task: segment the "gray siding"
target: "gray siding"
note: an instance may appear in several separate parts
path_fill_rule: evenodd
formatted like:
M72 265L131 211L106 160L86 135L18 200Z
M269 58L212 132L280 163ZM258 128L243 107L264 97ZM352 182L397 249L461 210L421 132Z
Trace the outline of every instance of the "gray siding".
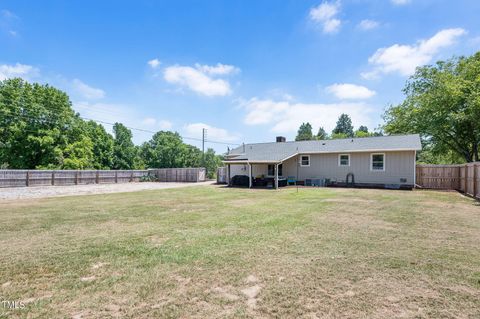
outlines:
M385 171L371 171L370 166L370 157L372 153L350 153L350 166L338 166L338 153L329 154L310 154L310 167L298 166L298 179L303 180L310 178L329 178L340 182L346 180L346 176L349 172L354 174L356 183L403 184L414 185L415 163L415 151L398 151L396 152L385 152ZM284 176L296 176L296 165L297 159L293 158L284 162ZM407 179L406 184L399 181L403 178Z
M310 154L310 166L306 167L298 166L298 180L303 181L308 178L317 178L322 179L326 178L340 182L344 182L348 173L353 173L355 178L355 183L386 184L400 184L413 185L415 174L415 151L396 151L392 152L381 152L385 154L385 171L371 171L370 165L371 152L367 152L341 153L350 155L350 166L338 166L338 159L339 153L317 154ZM297 176L297 156L283 162L283 177L293 176ZM248 176L248 164L231 164L231 176L240 175L244 175ZM267 164L252 164L252 176L267 175ZM407 180L404 184L399 180L404 178Z

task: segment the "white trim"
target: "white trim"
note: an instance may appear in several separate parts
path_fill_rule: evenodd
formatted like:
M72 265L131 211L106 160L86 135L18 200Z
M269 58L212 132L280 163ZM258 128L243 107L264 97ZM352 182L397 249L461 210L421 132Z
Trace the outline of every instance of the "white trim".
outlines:
M415 189L416 181L416 155L417 151L415 149L414 154L414 175L413 186Z
M344 154L338 154L338 166L341 167L350 167L350 164L351 158L350 154L346 153L342 153ZM348 165L342 165L341 162L341 156L348 156Z
M252 188L252 164L249 163L248 165L249 169L249 188Z
M386 168L386 154L384 153L371 153L370 156L370 171L375 172L385 172ZM373 156L376 155L383 155L383 169L381 170L377 169L373 169Z
M300 166L303 167L309 167L311 162L311 158L310 155L300 155ZM303 160L302 157L308 157L308 165L304 165L302 164Z

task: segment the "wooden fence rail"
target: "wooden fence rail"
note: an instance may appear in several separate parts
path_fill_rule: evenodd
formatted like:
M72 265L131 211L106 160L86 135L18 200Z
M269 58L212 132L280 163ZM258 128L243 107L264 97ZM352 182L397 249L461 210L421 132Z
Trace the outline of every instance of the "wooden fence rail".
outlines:
M416 182L419 187L434 189L445 189L458 190L476 198L480 198L480 162L473 163L470 163L458 165L428 165L418 164L416 168Z
M155 176L161 182L194 182L205 181L205 177L206 172L205 168L169 168L165 169L133 170L28 170L6 169L0 170L0 188L5 187L45 186L60 186L73 185L96 184L139 182L145 176Z

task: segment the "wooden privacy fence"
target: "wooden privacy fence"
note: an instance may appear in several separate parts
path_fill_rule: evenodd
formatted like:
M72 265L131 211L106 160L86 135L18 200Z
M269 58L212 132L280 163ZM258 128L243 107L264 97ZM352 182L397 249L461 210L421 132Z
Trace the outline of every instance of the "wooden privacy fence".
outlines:
M130 182L139 182L142 177L148 175L148 170L12 170L9 169L5 170L0 170L0 187L44 186L58 186L71 185L94 184L123 183Z
M200 182L206 180L206 168L166 168L164 169L134 170L22 170L10 169L0 170L0 187L50 186L80 185L89 184L103 184L116 183L139 182L145 176L155 176L159 182Z
M416 181L417 185L423 188L440 189L445 189L458 190L477 198L480 198L480 162L471 163L458 165L426 165L420 164L416 166Z
M206 168L164 168L162 169L149 169L150 174L156 177L159 182L201 182L206 180Z

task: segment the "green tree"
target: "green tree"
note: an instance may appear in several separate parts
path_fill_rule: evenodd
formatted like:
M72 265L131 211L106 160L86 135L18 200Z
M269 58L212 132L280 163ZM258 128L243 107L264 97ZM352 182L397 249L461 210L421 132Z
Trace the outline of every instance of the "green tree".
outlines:
M385 122L384 129L388 134L409 133L420 133L425 147L435 156L440 156L450 153L454 153L465 162L479 161L480 125L480 52L472 56L468 57L453 58L447 61L439 61L434 65L417 68L416 72L408 81L404 89L406 97L401 104L389 107L384 115ZM456 160L454 156L449 158Z
M368 127L366 126L361 125L358 129L358 131L366 133L369 133Z
M332 135L345 134L347 138L348 137L353 137L354 135L353 127L351 119L349 115L345 114L341 114L336 124L336 126L332 132Z
M191 149L184 144L180 135L175 132L165 131L161 131L154 134L150 140L142 145L142 157L146 166L150 168L165 168L184 167L187 161L186 157L192 149ZM199 150L198 154L193 157L198 157L201 153ZM190 159L192 160L199 161L199 159Z
M308 123L302 123L300 127L299 128L297 135L295 139L297 141L309 140L313 140L314 139L313 137L312 128L311 124L307 122Z
M359 138L365 137L369 137L374 136L374 133L371 133L369 132L367 127L365 126L360 126L354 133L354 137Z
M133 169L135 157L137 153L135 146L132 141L132 135L131 130L126 127L120 123L115 123L113 127L114 135L113 160L113 169Z
M31 84L21 79L17 78L0 81L0 162L3 167L28 169L39 168L58 168L62 166L64 157L63 153L67 146L78 141L82 141L84 136L79 128L80 119L73 110L68 96L63 92L48 85Z
M221 166L222 164L223 157L219 155L216 155L214 150L210 148L209 147L205 153L205 156L204 165L207 171L207 178L215 178L216 176L217 168Z
M349 138L349 136L345 133L332 133L330 137L332 139L342 139Z
M92 143L93 158L92 165L93 169L109 169L113 167L114 141L113 137L107 132L103 126L93 121L85 122L85 131Z
M327 133L326 132L323 127L320 127L317 134L316 138L319 140L324 140L329 138Z
M76 141L71 144L67 145L63 153L64 159L63 158L62 169L87 169L93 167L94 156L93 151L94 146L90 138L86 136L82 136L80 140Z

